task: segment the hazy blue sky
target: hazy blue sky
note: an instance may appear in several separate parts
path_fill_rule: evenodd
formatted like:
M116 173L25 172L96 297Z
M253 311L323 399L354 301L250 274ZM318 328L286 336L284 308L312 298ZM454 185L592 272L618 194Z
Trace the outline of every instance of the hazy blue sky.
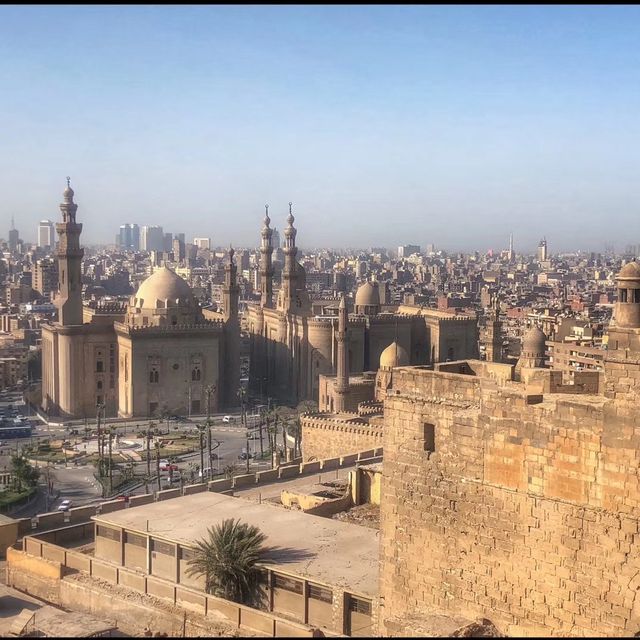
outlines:
M56 219L66 174L72 177L86 242L111 242L121 223L160 224L168 231L211 237L215 244L257 245L264 204L268 202L275 226L284 227L288 201L293 201L300 246L359 246L428 243L454 250L504 248L513 230L517 250L531 250L544 233L552 251L577 248L600 250L609 238L619 247L640 240L640 7L303 6L299 7L1 6L0 11L0 188L0 235L6 237L12 213L24 238L34 239L39 218Z

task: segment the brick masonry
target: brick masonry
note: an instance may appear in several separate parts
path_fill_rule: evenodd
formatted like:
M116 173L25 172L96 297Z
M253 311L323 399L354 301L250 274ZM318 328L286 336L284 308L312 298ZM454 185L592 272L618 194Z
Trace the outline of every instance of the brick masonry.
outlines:
M521 383L504 384L474 376L405 368L394 371L394 383L385 400L383 495L381 506L381 619L426 612L489 618L503 634L514 635L632 635L640 630L640 490L640 426L636 419L640 363L633 361L618 362L614 357L606 367L605 395L557 393L530 398ZM429 425L433 425L435 436L431 441Z

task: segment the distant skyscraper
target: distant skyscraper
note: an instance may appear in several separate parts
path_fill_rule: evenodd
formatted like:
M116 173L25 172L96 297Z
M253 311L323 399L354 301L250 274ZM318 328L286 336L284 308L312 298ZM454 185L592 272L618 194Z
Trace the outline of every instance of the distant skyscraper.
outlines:
M148 252L155 251L164 251L164 236L162 226L152 226L144 225L141 230L141 249ZM171 243L171 234L167 234L169 237Z
M167 253L172 251L173 249L173 237L171 233L164 233L163 240L163 251Z
M403 245L398 247L398 257L400 258L407 257L415 253L420 254L420 246L416 245Z
M193 243L199 249L210 249L211 247L211 239L209 238L194 238Z
M509 237L509 246L508 259L510 262L514 260L515 256L513 248L513 234L511 233Z
M537 249L537 257L538 261L546 261L548 258L548 251L546 238L543 238L540 242Z
M11 251L14 251L17 247L19 240L19 231L15 227L14 219L12 216L11 224L11 228L9 232L9 247Z
M120 248L138 251L140 248L140 229L138 225L128 223L120 226L119 244Z
M279 232L275 226L272 230L272 247L275 249L279 249L281 246L281 242Z
M55 245L55 235L54 224L49 220L44 220L39 222L38 231L38 246L45 249L52 249Z

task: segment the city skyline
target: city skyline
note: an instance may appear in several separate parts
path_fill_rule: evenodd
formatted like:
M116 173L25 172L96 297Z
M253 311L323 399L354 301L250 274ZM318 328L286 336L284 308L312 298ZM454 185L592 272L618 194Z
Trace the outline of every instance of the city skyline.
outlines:
M275 226L283 227L288 201L293 201L301 246L430 243L453 250L499 250L513 231L516 251L534 250L541 235L554 236L554 250L601 250L605 242L625 246L627 229L635 220L638 200L633 173L640 135L635 115L639 104L640 10L636 7L167 7L6 7L0 8L0 49L4 54L0 69L6 85L12 87L0 111L8 126L0 174L5 195L0 222L7 230L12 215L23 234L45 218L55 220L57 197L65 175L71 175L81 203L87 243L110 243L118 226L132 220L240 246L257 246L264 202L270 203Z

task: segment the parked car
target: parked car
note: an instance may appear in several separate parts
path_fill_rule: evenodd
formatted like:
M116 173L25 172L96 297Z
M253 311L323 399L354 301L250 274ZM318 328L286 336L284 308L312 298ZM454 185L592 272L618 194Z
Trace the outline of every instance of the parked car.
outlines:
M234 416L229 415L225 415L222 420L223 423L230 423L235 421L235 420Z
M72 505L72 504L71 500L63 500L56 510L61 511L68 511Z

